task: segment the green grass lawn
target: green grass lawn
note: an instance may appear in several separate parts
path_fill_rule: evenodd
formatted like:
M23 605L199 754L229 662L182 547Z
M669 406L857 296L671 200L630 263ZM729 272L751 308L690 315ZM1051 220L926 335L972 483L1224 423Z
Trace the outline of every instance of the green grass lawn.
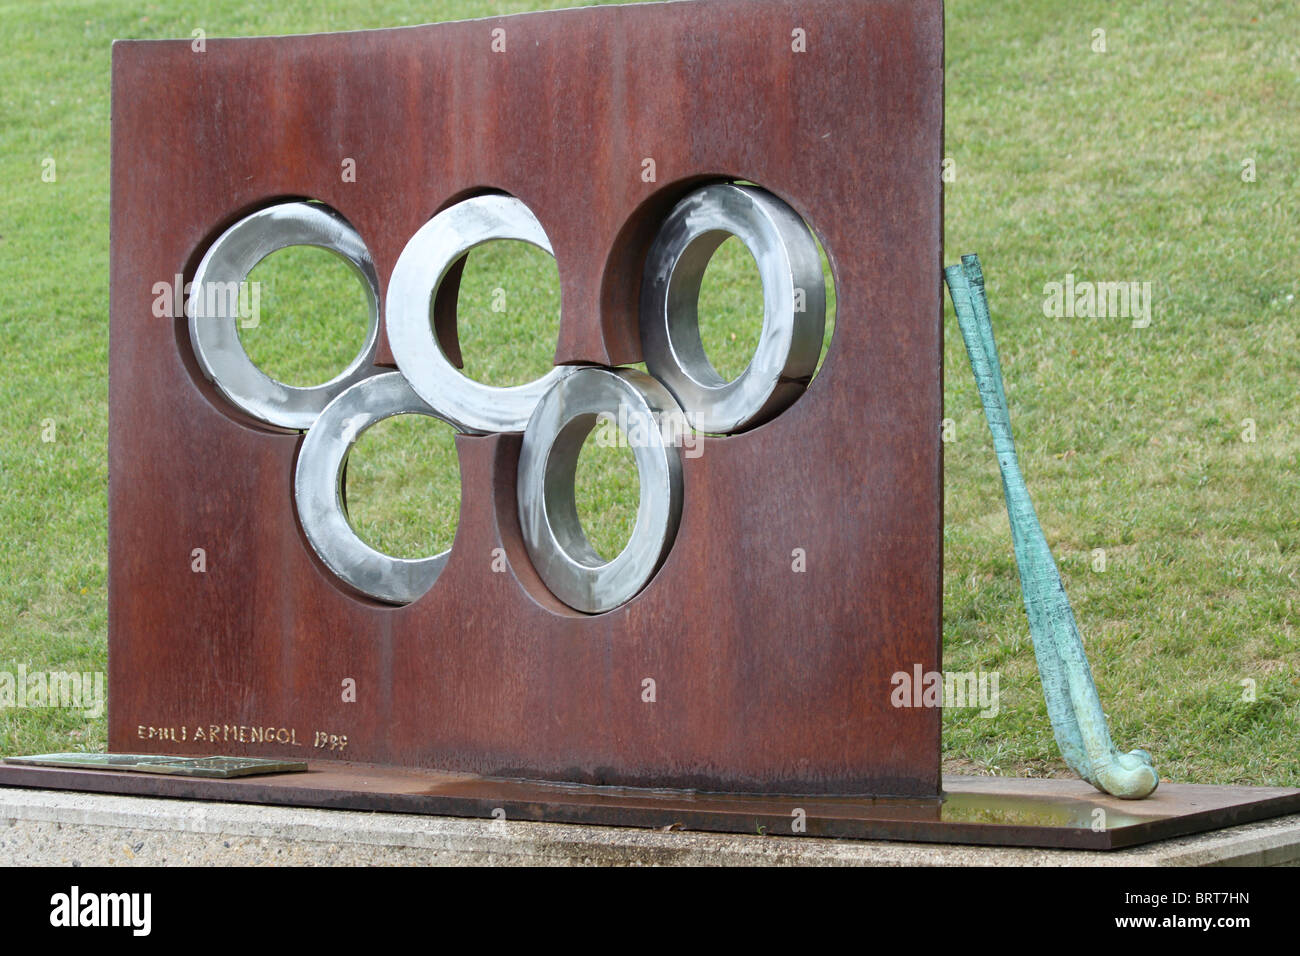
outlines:
M1245 4L1221 0L1046 3L947 3L947 149L956 177L946 185L946 262L975 250L985 266L1023 469L1070 594L1117 745L1149 749L1166 781L1300 785L1300 303L1300 135L1300 27L1291 0ZM115 38L295 33L398 25L568 5L559 2L188 2L0 3L0 314L5 364L0 391L0 669L103 671L106 659L106 488L110 42ZM991 720L965 709L944 712L947 770L1026 775L1063 774L1039 689L992 449L951 307L946 315L946 407L954 439L946 445L944 632L947 669L1000 672L1001 711ZM449 544L459 497L449 428L407 417L377 425L358 443L349 470L349 513L362 536L390 552L415 556ZM471 256L459 302L467 372L494 385L525 381L548 367L559 315L554 263L539 251L504 243ZM360 289L342 266L309 250L285 250L261 264L262 325L245 333L246 347L265 367L291 382L325 379L353 353L365 326ZM724 374L740 372L756 338L761 309L756 275L743 247L728 242L710 269L702 302L704 343ZM629 533L637 479L627 451L590 446L579 467L580 508L597 549L612 555ZM1149 328L1134 328L1129 318L1045 317L1044 286L1072 274L1078 282L1150 282L1155 311ZM105 724L70 711L0 709L0 753L104 748ZM1254 701L1243 700L1243 681L1254 681Z

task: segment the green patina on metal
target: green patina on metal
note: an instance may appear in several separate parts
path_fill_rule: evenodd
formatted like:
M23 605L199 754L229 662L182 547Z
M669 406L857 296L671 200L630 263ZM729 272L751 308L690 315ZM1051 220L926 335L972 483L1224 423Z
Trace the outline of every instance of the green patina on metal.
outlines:
M1122 755L1113 743L1071 607L1057 567L1033 507L1018 463L1009 420L1009 411L978 256L965 255L961 264L946 267L945 276L989 425L1000 470L1025 605L1046 704L1058 746L1071 769L1100 790L1121 798L1140 799L1155 791L1159 780L1148 752L1138 749Z

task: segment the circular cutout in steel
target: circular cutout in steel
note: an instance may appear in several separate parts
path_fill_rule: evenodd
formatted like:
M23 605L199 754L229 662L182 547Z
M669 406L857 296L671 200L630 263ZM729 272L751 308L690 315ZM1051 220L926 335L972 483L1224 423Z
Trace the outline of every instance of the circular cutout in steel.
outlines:
M380 371L373 366L378 338L378 280L369 253L356 230L337 212L319 203L293 202L275 205L251 214L227 229L205 253L195 273L187 306L190 338L202 373L238 408L269 424L296 429L309 429L323 408L347 387ZM290 386L268 376L251 360L240 341L237 327L239 291L254 267L270 253L294 245L317 246L338 255L362 280L371 316L363 349L339 375L324 384L307 387Z
M442 418L410 388L400 372L386 372L353 384L327 405L304 437L295 468L294 493L299 518L308 541L323 563L346 583L362 593L389 603L406 604L427 593L445 566L450 550L426 558L406 559L383 554L365 543L354 531L347 518L341 482L347 455L363 431L381 420L404 414L420 414Z
M678 203L666 219L647 256L642 288L640 323L643 352L648 371L666 385L697 430L709 433L732 433L762 424L792 404L802 393L818 365L825 325L826 293L817 245L805 222L788 205L757 187L720 184L699 189ZM746 245L758 268L763 287L764 317L758 345L748 367L734 381L723 380L709 361L700 339L697 307L702 278L715 249L733 234Z
M463 431L485 433L522 431L544 393L574 369L560 365L530 383L511 387L491 387L463 375L447 358L436 339L430 318L430 306L448 271L473 248L493 240L523 240L553 255L550 242L536 217L519 199L494 193L465 200L436 215L421 227L404 247L390 278L386 307L387 335L396 362L416 392L448 421Z
M518 468L517 497L523 537L533 565L550 590L567 605L587 613L603 613L627 602L643 589L668 555L680 520L682 496L681 462L674 438L682 424L681 411L667 390L657 381L636 370L583 367L554 385L540 400L524 432ZM603 413L622 426L637 463L640 488L637 516L627 546L609 562L600 556L590 544L578 518L575 499L575 475L578 458L585 440Z

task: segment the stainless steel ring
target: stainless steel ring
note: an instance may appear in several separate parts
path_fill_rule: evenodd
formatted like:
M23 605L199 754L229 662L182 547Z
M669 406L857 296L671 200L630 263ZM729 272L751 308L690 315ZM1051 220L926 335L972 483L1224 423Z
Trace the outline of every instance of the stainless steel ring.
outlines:
M665 442L666 425L680 429L681 410L666 389L657 381L636 370L583 367L556 384L538 404L524 432L518 470L517 497L523 537L535 569L552 592L567 605L588 613L603 613L632 599L650 581L671 548L681 514L682 493L680 456L671 438ZM601 413L611 413L625 422L641 485L635 526L624 550L608 562L593 549L582 528L575 503L575 474L579 452Z
M416 232L400 254L389 283L386 310L388 339L396 362L416 392L449 421L466 432L522 432L542 396L558 381L572 372L572 368L559 366L532 382L514 387L493 387L475 381L462 374L445 356L435 337L430 319L430 305L449 269L473 248L493 240L513 239L528 242L554 255L549 240L537 219L519 199L495 194L470 198L437 214Z
M801 395L817 366L825 325L825 285L815 240L806 224L786 203L756 187L720 184L704 187L679 202L666 219L649 252L643 278L640 321L643 352L648 371L667 386L698 430L709 433L731 433L761 424L782 411ZM725 381L711 365L701 343L697 310L701 281L713 252L732 234L741 239L754 257L763 285L764 317L759 342L748 367L733 381ZM803 309L795 310L801 296Z
M412 390L400 372L385 372L350 386L328 405L304 437L295 468L294 495L299 517L308 541L326 566L354 589L377 599L396 604L410 603L428 591L440 574L451 550L421 559L403 559L384 554L367 545L353 530L346 516L341 483L343 466L352 447L364 430L387 418L405 414L438 415Z
M226 230L205 253L194 276L188 304L190 340L202 372L235 406L269 424L296 429L308 429L324 407L347 387L380 371L373 365L378 339L378 279L367 248L356 230L337 212L319 203L291 202L272 206L249 215ZM253 268L270 253L295 245L319 246L341 257L361 279L367 297L370 319L364 345L352 362L335 378L317 386L297 387L274 380L255 365L241 344L236 323L239 319L228 292L246 281ZM214 314L205 314L208 302L215 302Z

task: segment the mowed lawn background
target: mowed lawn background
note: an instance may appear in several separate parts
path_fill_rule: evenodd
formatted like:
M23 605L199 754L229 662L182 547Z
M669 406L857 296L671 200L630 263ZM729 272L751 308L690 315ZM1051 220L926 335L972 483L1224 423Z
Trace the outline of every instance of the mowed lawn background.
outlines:
M985 267L1023 470L1067 585L1118 746L1148 748L1166 781L1300 785L1300 173L1300 21L1291 2L951 2L947 3L946 262L977 251ZM0 3L0 529L0 671L103 671L106 665L106 491L110 42L114 39L277 34L394 26L568 5L524 2L260 2L114 3ZM997 717L952 708L943 715L947 771L1032 775L1067 774L1051 736L1022 605L995 459L950 305L945 316L946 415L944 633L946 669L1000 674ZM378 425L359 442L348 473L351 519L366 540L397 554L416 555L448 544L459 497L448 429L424 418L405 418ZM263 285L260 326L244 333L247 349L272 374L302 384L330 377L355 351L365 328L360 287L329 255L308 249L276 253L254 272ZM494 385L525 381L549 366L558 320L558 282L549 256L504 243L471 255L459 303L467 372ZM710 268L702 303L706 349L724 375L743 370L762 316L756 275L744 249L729 241ZM587 446L578 495L590 536L610 556L629 533L637 476L626 453ZM105 748L105 723L66 709L0 709L0 754ZM1046 317L1044 284L1149 281L1155 309L1146 329L1120 317ZM176 139L157 148L185 148L185 117L175 117Z

